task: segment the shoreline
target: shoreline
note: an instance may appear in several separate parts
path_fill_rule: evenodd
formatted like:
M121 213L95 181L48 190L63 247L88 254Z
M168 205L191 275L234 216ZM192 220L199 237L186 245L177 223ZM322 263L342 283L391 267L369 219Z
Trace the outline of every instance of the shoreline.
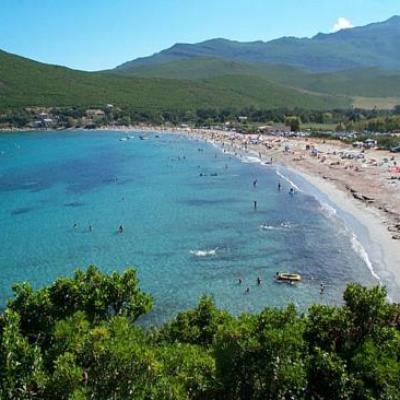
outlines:
M392 300L396 301L400 301L400 296L397 292L400 286L400 271L393 266L400 265L400 244L393 239L385 227L383 217L372 209L362 206L353 199L346 193L337 188L333 183L329 182L318 176L314 176L289 167L285 167L295 174L301 177L311 185L326 196L338 212L337 217L356 235L356 239L361 243L366 252L371 263L370 267L367 260L364 259L371 273L380 283L385 285ZM346 214L355 220L349 225L349 220L346 216ZM365 258L358 251L360 257ZM321 204L321 199L317 199ZM364 233L359 229L364 229Z
M315 190L304 190L310 195L314 197L322 206L324 202L314 191L316 190L324 196L337 212L335 216L346 226L353 235L350 239L355 252L363 259L371 274L377 281L377 283L385 285L388 291L388 295L392 301L399 302L400 274L400 259L400 242L393 239L392 234L388 229L388 225L398 223L398 215L376 207L370 203L361 201L354 196L352 192L340 185L333 179L329 179L325 176L321 176L320 171L309 168L299 168L298 165L286 162L285 158L279 158L278 162L272 165L284 168L290 173L294 175L297 187L297 179L301 178ZM211 143L221 146L221 141L214 138L212 132L196 132L190 136L203 139ZM254 158L272 154L259 145L247 148L247 153ZM231 147L239 152L245 150L238 147ZM275 151L274 157L278 156Z
M369 185L382 178L377 174L372 174L374 180L366 179L366 187L359 183L367 178L361 172L358 177L354 172L357 166L349 173L344 167L340 169L336 166L336 159L330 165L322 163L319 159L309 157L307 153L297 148L288 152L282 150L283 145L298 146L303 146L307 139L301 138L290 139L275 137L263 137L263 141L258 144L252 144L247 141L256 135L242 135L235 132L219 131L185 128L170 128L143 126L133 126L125 128L105 127L98 129L68 129L58 130L54 132L68 132L73 131L96 132L112 131L116 133L135 132L174 134L204 140L210 143L217 145L222 149L224 143L232 151L241 154L247 154L259 159L262 165L263 158L274 158L273 167L280 166L306 182L323 195L338 212L337 218L345 224L355 236L354 240L358 240L364 248L360 251L355 250L367 265L371 274L387 287L388 293L392 301L400 301L400 241L393 238L393 234L398 232L387 229L392 226L399 226L400 214L392 204L397 204L397 200L388 189L378 194L378 185ZM323 148L330 147L337 150L346 147L342 144L331 142L327 144L317 144ZM370 187L381 197L374 195L374 201L369 201L371 194L358 196ZM313 196L322 204L321 197L308 187L307 193ZM0 131L4 133L11 133L32 132L25 130ZM393 201L389 207L384 201L388 199ZM51 130L32 130L40 132L51 132ZM326 151L327 156L331 157L329 151ZM361 254L364 249L366 258Z

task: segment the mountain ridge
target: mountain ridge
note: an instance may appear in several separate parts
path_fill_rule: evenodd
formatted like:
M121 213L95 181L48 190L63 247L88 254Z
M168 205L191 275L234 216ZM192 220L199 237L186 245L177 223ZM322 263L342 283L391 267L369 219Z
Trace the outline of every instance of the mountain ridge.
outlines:
M343 30L333 33L319 33L311 38L283 37L266 42L259 40L248 42L243 42L221 38L216 38L193 44L187 43L177 43L170 47L148 57L143 57L123 63L114 69L118 72L129 72L140 66L160 64L181 59L202 57L219 58L228 60L255 63L279 64L296 66L314 72L330 72L363 67L376 67L386 69L400 69L400 53L399 49L400 37L400 16L394 16L385 21L373 23L363 26Z

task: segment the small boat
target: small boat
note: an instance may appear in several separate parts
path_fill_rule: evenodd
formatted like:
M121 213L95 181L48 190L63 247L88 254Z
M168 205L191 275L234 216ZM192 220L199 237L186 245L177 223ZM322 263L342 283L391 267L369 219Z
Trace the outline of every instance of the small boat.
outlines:
M297 273L293 273L277 272L275 277L277 281L286 282L291 282L289 283L296 282L300 282L302 279L301 275Z

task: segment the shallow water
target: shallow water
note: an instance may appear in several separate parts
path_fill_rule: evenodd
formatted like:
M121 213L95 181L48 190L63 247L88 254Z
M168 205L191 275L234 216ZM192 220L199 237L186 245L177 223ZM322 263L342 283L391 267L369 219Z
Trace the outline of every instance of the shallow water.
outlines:
M289 195L290 183L279 176L273 168L251 163L244 163L209 144L173 135L146 134L149 140L139 140L139 133L103 132L5 134L0 136L0 219L2 226L0 233L0 302L3 306L11 293L12 282L29 281L37 287L50 282L60 275L69 274L76 268L94 264L106 271L122 270L127 266L137 266L142 288L155 296L154 311L144 318L144 323L158 323L195 304L202 293L213 295L218 305L234 313L259 310L266 306L281 306L293 302L303 309L312 302L339 303L346 283L352 281L368 284L377 283L365 262L355 251L349 231L335 218L306 190ZM303 275L303 283L293 286L275 283L273 277L276 271L297 271ZM324 295L319 294L321 280L327 285ZM259 288L255 282L258 275L264 281ZM116 233L120 223L124 228L124 234ZM118 140L128 135L136 137L125 141ZM243 277L243 285L237 285L238 277ZM276 190L278 181L283 185L281 191ZM252 204L256 199L258 207L255 211ZM256 189L251 183L258 179ZM244 293L248 286L251 293Z

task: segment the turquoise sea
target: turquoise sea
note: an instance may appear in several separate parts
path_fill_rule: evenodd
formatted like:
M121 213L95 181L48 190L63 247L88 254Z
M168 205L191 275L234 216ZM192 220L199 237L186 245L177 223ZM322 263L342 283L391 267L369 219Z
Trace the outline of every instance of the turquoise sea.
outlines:
M304 310L311 302L339 303L347 282L354 281L369 285L378 283L355 245L350 232L326 205L317 200L318 196L305 185L293 196L289 195L290 184L288 171L260 165L250 158L238 159L207 143L174 135L145 134L146 140L139 140L140 133L106 132L42 132L36 133L1 134L0 139L0 305L4 306L11 293L12 282L30 281L36 288L48 283L61 275L70 275L75 268L95 264L105 271L122 270L128 266L137 267L142 288L152 294L155 300L154 310L144 318L144 323L159 323L194 305L202 294L212 294L219 306L235 313L259 310L266 306L282 306L292 302ZM298 271L305 280L297 285L278 284L273 278L276 271ZM326 284L325 292L321 297L319 289L321 281ZM125 231L118 235L117 229L122 224ZM257 276L261 277L262 285L257 287ZM277 187L280 180L282 187L280 192ZM257 211L252 205L257 200ZM132 139L120 141L129 135Z

